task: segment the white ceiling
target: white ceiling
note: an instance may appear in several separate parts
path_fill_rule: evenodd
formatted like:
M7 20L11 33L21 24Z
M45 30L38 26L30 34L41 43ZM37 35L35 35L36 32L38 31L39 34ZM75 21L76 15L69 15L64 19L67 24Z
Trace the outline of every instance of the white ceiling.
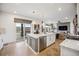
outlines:
M72 18L76 13L76 4L72 3L0 3L0 10L3 11L11 13L14 13L16 11L15 15L16 14L26 16L33 19L38 19L36 20L41 19L39 20L43 19L48 21L49 20L59 20L63 19L64 21L65 17L67 19L72 19ZM33 13L34 12L36 13Z

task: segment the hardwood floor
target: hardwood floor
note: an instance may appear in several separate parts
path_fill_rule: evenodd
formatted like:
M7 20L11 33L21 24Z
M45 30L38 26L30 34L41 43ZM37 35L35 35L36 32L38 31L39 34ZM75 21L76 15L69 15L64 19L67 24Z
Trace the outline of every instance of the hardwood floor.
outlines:
M45 51L39 52L41 53L37 55L41 56L60 56L60 49L59 44L64 40L56 40L56 42L44 50Z
M64 40L58 40L60 39L56 40L56 42L47 48L45 49L37 55L35 54L34 53L25 43L24 41L15 43L11 43L7 45L5 45L3 49L0 51L0 55L3 56L59 56L60 55L60 51L59 44Z

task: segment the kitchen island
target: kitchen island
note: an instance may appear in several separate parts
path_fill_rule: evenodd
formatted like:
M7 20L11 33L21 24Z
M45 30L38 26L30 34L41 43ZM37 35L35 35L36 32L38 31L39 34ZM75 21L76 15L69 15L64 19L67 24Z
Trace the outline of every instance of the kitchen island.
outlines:
M47 47L55 42L55 33L45 33L47 34L42 33L40 34L27 34L27 45L36 53L38 53L42 51L43 49L47 48Z
M63 56L79 56L79 40L67 39L65 39L60 45L60 53L61 51L60 55Z

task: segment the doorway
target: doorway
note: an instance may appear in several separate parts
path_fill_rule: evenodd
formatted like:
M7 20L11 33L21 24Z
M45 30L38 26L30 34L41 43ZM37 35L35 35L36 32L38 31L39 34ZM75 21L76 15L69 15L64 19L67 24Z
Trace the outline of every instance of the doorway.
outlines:
M24 34L23 36L24 33L23 28L23 24L21 23L16 23L16 37L17 35L16 41L20 41L24 40Z
M32 21L30 20L22 19L18 18L14 18L14 22L16 23L16 41L22 41L26 39L26 35L30 33L31 31L31 25Z
M26 39L27 38L25 38L27 34L30 34L31 30L31 24L23 23L16 23L16 37L17 35L16 41L22 41Z

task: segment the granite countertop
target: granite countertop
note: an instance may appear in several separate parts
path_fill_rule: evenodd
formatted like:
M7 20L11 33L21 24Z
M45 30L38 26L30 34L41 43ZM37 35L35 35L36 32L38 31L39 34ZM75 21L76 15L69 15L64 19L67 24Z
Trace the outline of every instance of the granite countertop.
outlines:
M46 36L43 34L26 34L28 35L35 38L39 38L41 36Z
M72 49L76 51L79 51L79 40L66 39L59 45L61 46Z
M40 37L50 35L55 33L44 33L46 34L42 33L38 34L34 34L30 33L32 34L26 34L28 35L35 38L39 38Z

